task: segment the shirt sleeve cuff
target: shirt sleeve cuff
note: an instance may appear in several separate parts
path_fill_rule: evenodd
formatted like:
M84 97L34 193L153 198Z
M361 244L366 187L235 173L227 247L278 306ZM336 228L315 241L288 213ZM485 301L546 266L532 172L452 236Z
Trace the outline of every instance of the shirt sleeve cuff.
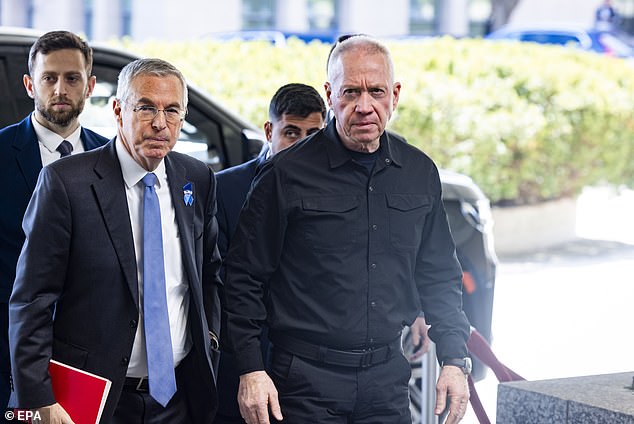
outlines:
M436 350L437 358L441 363L448 359L459 358L463 358L468 356L468 350L466 345L466 341L459 335L455 334L456 335L449 335L443 338L441 342L436 344Z
M237 370L239 375L245 374L250 372L264 370L265 368L263 363L262 354L259 346L244 349L243 351L236 355Z

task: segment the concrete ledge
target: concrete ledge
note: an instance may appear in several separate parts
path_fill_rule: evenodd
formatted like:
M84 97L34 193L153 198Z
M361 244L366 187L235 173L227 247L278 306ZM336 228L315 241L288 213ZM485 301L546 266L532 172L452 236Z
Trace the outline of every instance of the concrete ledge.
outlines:
M492 208L494 227L495 250L500 256L532 252L568 242L576 238L577 199L566 198L534 205L510 207L496 207Z
M498 385L496 424L593 424L600 423L623 424L634 424L634 392L631 388L634 372L626 373L536 381L528 381L505 383Z

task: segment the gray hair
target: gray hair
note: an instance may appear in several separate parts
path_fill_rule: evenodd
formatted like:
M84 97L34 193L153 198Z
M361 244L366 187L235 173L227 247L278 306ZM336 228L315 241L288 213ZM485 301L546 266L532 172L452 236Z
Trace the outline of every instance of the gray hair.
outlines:
M388 65L388 69L390 80L390 82L394 82L394 67L390 52L386 46L374 38L364 35L356 35L356 34L336 44L330 53L327 64L327 73L328 81L332 83L333 77L333 69L335 64L343 54L350 51L359 50L369 54L380 54L384 56Z
M169 63L163 60L155 58L149 58L147 59L138 59L126 65L121 71L118 77L118 83L117 87L116 98L121 101L126 101L130 93L130 86L133 79L141 75L148 75L160 77L175 76L181 81L183 90L183 108L186 108L188 103L188 94L187 83L182 73L175 67Z

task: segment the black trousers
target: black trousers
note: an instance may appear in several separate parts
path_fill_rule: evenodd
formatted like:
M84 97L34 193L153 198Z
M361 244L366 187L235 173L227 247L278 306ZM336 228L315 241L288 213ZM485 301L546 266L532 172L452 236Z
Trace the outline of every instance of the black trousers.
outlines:
M230 352L221 351L217 382L218 398L218 410L214 419L213 424L244 424L245 422L242 418L239 410L239 406L237 401L237 397L239 386L239 376L237 372L237 367L235 362L235 358Z
M176 377L177 389L175 394L168 404L164 407L152 398L148 392L141 392L128 388L124 388L122 392L114 414L112 418L109 422L111 424L194 424L190 414L186 394L185 386L187 361L190 361L191 352L175 370Z
M278 391L284 423L357 424L411 424L408 385L411 374L410 364L402 353L397 351L385 362L365 368L355 368L329 365L301 358L274 346L270 374Z
M245 422L241 416L237 399L239 387L239 375L237 371L237 366L234 355L223 350L220 355L219 367L217 377L218 405L218 410L214 419L213 424L244 424ZM262 357L265 364L268 368L271 355L272 345L268 338L268 327L265 326L262 331L261 342Z

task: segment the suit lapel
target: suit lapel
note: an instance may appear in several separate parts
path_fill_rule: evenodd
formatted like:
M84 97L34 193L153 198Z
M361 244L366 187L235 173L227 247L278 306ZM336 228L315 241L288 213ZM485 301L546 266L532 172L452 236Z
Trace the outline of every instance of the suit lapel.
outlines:
M95 166L95 172L101 178L92 185L106 225L135 304L139 306L137 271L133 237L127 204L126 192L120 165L116 155L114 138L104 148Z
M42 167L41 156L37 136L33 128L31 121L31 115L28 115L20 124L13 141L13 148L17 150L16 157L20 170L31 192L35 189L36 182Z
M81 131L81 140L85 151L96 149L102 145L98 139L92 134L84 128L82 126Z
M198 275L195 262L196 258L196 253L194 247L194 223L197 198L196 187L194 181L188 181L186 173L186 168L179 162L175 156L168 154L165 159L166 169L171 197L174 208L181 243L182 257L183 264L189 280L192 294L195 294L194 298L198 297L197 302L200 298L199 293ZM186 204L184 197L184 186L191 184L193 203L189 205Z
M166 170L170 192L175 211L176 218L184 257L193 257L194 253L192 249L193 244L194 214L196 207L196 197L195 186L193 182L187 180L186 171L185 167L175 159L171 154L165 157ZM193 203L187 206L184 199L184 188L187 184L191 184Z

